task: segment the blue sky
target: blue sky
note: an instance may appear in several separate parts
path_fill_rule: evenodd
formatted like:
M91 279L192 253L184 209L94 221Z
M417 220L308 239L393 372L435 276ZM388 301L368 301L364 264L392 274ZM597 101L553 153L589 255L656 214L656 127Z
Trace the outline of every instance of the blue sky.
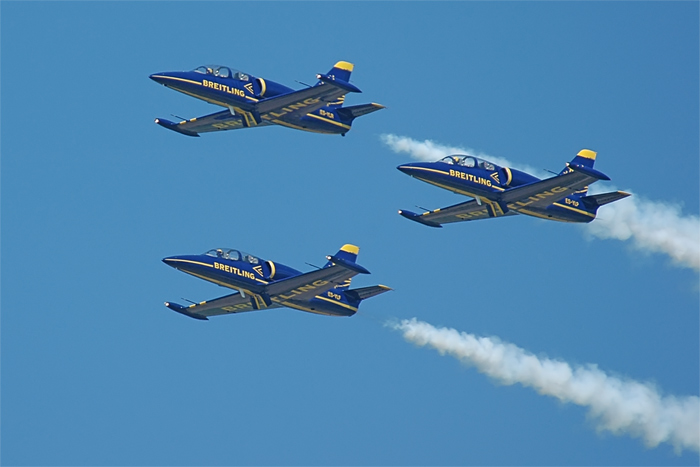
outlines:
M700 379L698 272L675 264L668 255L635 248L633 242L595 238L585 227L518 217L429 229L401 218L395 211L417 205L433 209L465 199L410 178L394 169L411 156L395 153L380 140L384 133L468 149L556 172L583 147L598 151L596 168L611 176L614 187L633 191L638 198L680 206L682 216L699 216L698 6L696 2L377 3L1 2L2 237L1 463L14 465L696 465L698 452L677 453L667 442L650 449L639 438L598 430L584 407L563 403L520 385L503 385L455 360L408 343L384 322L412 318L482 336L495 336L535 354L579 365L594 364L610 375L654 384L663 395L697 396ZM154 117L205 115L216 108L153 83L148 74L218 63L296 87L295 80L310 82L340 59L355 63L352 81L364 94L347 96L346 104L379 102L388 108L358 120L345 138L272 127L187 138L154 125ZM354 286L386 284L395 290L365 302L356 317L335 319L281 309L196 322L164 308L165 300L204 300L224 294L225 290L170 269L159 261L165 256L199 253L218 246L238 248L303 270L346 243L360 245L359 260L373 275L354 279Z

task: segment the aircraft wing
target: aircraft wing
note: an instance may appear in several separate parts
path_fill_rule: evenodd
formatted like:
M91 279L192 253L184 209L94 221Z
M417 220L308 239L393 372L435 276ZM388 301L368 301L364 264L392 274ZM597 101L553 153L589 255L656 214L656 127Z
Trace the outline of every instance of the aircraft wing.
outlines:
M507 190L500 194L500 202L513 209L517 209L519 204L524 206L544 208L557 201L578 191L599 180L610 180L607 176L593 169L570 165L571 171L567 173L529 184Z
M300 118L307 114L326 106L328 104L337 100L349 92L360 92L358 89L348 83L343 82L328 81L312 87L273 97L259 101L255 106L256 111L261 115L268 114L275 114L270 117L289 119Z
M169 308L182 314L199 319L205 319L212 316L245 312L256 310L254 309L250 296L243 297L240 293L236 293L191 305L186 307L173 303L165 303ZM283 306L273 302L271 305L265 307L265 309L277 308Z
M199 133L232 130L246 128L242 115L234 115L228 110L223 110L212 114L175 123L161 118L156 119L156 123L168 129L190 136L199 136ZM255 126L264 126L272 124L264 120Z
M290 299L299 300L308 300L337 286L342 284L348 279L356 275L360 272L340 265L334 264L334 265L307 273L281 280L270 284L266 286L265 291L273 300L278 299L286 300Z
M491 217L502 217L516 214L515 212L509 211L504 214L500 214L496 216L489 215L488 204L484 203L480 204L475 200L472 200L450 206L419 214L403 210L399 211L399 214L408 219L433 227L441 227L442 224L483 219L487 219Z

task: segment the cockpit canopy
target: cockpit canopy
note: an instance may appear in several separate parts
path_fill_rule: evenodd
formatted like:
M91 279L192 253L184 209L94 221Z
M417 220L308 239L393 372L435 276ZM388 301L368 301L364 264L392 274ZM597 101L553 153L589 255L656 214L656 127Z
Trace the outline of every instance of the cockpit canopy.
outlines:
M194 71L199 73L211 75L222 78L232 78L241 81L250 81L250 76L237 70L233 70L228 67L224 66L212 65L207 65L205 66L201 66L192 71Z
M212 257L225 259L233 261L243 261L252 264L260 264L263 260L257 257L241 251L233 249L221 248L208 250L205 254Z
M439 161L447 164L463 166L468 168L472 168L477 167L487 170L495 170L495 165L487 161L477 158L473 156L465 155L452 155L443 158Z

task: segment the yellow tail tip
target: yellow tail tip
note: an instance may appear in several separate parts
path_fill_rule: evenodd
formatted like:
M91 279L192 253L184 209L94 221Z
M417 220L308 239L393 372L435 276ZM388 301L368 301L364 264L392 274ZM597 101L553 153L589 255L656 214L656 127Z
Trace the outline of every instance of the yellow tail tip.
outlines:
M359 254L359 247L350 244L346 244L342 246L340 250L349 253L357 255Z
M596 158L597 153L594 151L586 149L583 149L576 155L581 157L590 159L595 160Z
M350 72L352 72L354 68L354 64L344 61L338 61L334 66L334 68L336 68Z

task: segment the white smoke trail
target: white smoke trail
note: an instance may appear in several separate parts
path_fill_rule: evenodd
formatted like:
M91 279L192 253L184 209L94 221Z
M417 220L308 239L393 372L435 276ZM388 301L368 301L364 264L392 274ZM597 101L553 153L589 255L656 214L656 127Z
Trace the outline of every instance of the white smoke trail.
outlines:
M395 153L406 153L417 160L429 162L436 161L448 155L459 154L467 154L482 158L498 165L518 169L536 176L540 178L545 178L552 175L545 172L526 165L518 165L498 156L492 156L464 147L445 146L434 142L430 140L418 141L411 138L389 134L382 134L380 137L383 143L390 147ZM562 170L564 166L562 163Z
M608 430L617 435L625 433L643 438L647 446L655 447L663 441L672 444L678 453L685 448L700 451L700 398L695 396L679 397L660 395L653 385L609 376L594 365L572 367L566 362L537 357L512 344L502 342L496 338L479 337L447 328L438 328L414 318L396 323L386 323L391 327L402 332L405 339L419 346L431 346L443 355L448 354L467 364L475 366L479 371L506 385L517 383L534 388L538 393L554 397L562 401L588 407L592 416L598 420L600 429Z
M680 207L676 205L645 200L635 195L635 196L607 205L600 211L600 215L594 221L587 225L588 232L595 236L605 239L632 240L632 245L637 249L668 254L679 265L700 271L700 218L696 216L683 216Z
M667 254L680 266L700 270L700 216L683 216L680 207L676 205L645 200L636 195L605 206L599 211L599 218L586 225L588 232L597 237L604 239L612 238L625 241L630 239L634 247L641 250ZM429 140L417 141L410 138L388 134L383 134L380 139L396 153L407 153L415 159L425 161L434 161L451 154L466 153L483 158L502 166L506 166L525 171L541 178L552 176L526 166L517 166L505 159L475 152L467 148L444 146ZM615 189L607 185L606 191ZM592 194L600 190L591 189Z

